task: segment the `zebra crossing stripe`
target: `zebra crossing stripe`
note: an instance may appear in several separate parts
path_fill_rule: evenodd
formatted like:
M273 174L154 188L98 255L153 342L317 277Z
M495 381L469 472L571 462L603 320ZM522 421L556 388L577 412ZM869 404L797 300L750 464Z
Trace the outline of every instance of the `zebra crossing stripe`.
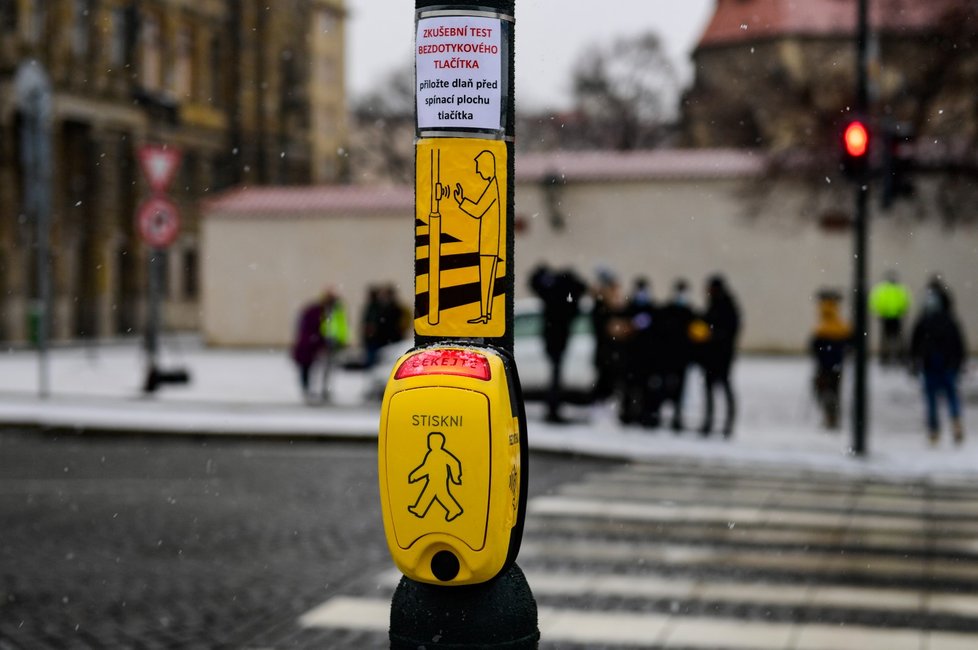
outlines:
M844 528L851 524L868 532L924 535L926 523L918 517L903 516L899 517L854 514L841 509L836 512L789 510L763 506L709 506L684 504L666 501L650 502L557 496L535 497L528 505L528 515L546 516L610 518L631 521L670 521L682 523L700 522L704 523L717 522L739 525L777 524L781 526ZM941 534L969 535L978 532L978 526L975 522L943 523L939 523Z
M595 499L586 499L558 496L549 496L535 498L528 506L528 514L537 515L576 517L595 517L643 521L671 520L708 522L717 521L751 524L765 523L772 513L759 507L689 506L671 503L652 503L633 501L615 501ZM795 523L799 525L808 525L815 520L827 524L840 524L846 515L840 514L813 517L804 512L797 519L783 519L784 523Z
M770 604L789 605L804 605L822 608L919 612L931 615L942 615L978 617L978 594L965 594L948 591L929 591L924 597L917 588L818 585L799 586L791 584L695 579L649 575L623 575L614 573L525 570L525 575L533 593L540 597L560 597L583 596L688 601L698 600L721 604L756 605ZM401 577L399 571L391 570L377 574L376 589L392 594Z
M308 628L335 628L374 631L386 631L389 627L389 621L391 604L389 600L361 598L339 596L330 599L301 616L299 620L300 626Z
M869 648L885 648L889 650L973 650L975 642L973 635L857 625L814 624L752 621L698 617L689 618L644 612L609 612L540 606L538 616L541 641L548 643L611 644L633 647L658 646L693 649L714 648L764 650L865 650ZM300 617L300 625L305 628L337 629L383 633L389 629L390 600L371 598L336 597Z
M829 574L874 576L880 578L924 579L924 563L891 556L855 551L841 555L835 552L806 549L773 551L768 549L748 550L710 546L692 546L680 544L642 543L630 541L582 540L556 539L552 541L534 539L523 542L521 555L523 559L589 562L597 561L627 565L660 564L670 567L699 568L707 566L721 566L725 569L774 570L802 575L816 575ZM978 579L978 566L973 562L958 560L929 560L925 569L934 577L960 580Z

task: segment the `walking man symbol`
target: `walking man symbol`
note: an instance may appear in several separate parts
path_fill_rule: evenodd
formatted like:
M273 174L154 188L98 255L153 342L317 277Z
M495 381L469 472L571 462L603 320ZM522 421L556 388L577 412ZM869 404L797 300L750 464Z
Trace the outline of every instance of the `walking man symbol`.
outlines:
M408 507L409 511L418 518L424 518L433 503L437 501L446 511L445 519L450 522L463 513L463 509L451 492L451 485L461 485L462 467L458 458L444 448L445 438L443 434L438 432L430 432L427 438L427 451L420 465L410 472L408 479L409 483L415 483L425 479L425 484L414 505Z

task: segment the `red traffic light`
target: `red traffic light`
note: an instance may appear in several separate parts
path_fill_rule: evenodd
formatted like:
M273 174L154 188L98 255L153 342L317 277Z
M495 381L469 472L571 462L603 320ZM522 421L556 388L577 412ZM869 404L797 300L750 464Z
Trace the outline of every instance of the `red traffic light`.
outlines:
M858 158L863 156L867 153L869 137L868 131L863 123L859 121L853 121L847 125L843 135L846 153L852 157Z

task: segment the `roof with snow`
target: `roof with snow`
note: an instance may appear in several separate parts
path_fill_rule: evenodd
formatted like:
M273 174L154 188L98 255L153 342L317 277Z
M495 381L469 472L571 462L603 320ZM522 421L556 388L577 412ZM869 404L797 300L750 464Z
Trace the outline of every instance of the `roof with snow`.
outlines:
M521 182L539 181L555 175L568 182L664 180L696 180L750 177L759 173L764 169L765 159L762 153L739 149L663 149L631 152L605 151L561 151L518 156L516 162L517 180Z
M763 154L744 150L724 149L670 149L627 152L605 151L562 151L519 155L516 161L516 178L519 183L537 183L555 177L565 183L578 182L617 182L732 179L752 177L762 172L765 162ZM414 188L410 186L344 185L317 185L313 186L265 186L236 188L207 201L203 210L208 216L229 215L266 215L270 213L323 213L357 215L412 211L415 203Z

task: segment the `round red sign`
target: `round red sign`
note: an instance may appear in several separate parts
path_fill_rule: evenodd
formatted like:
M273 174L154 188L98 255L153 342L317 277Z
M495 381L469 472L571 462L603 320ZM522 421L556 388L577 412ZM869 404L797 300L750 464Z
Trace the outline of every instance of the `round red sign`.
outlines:
M160 197L154 197L143 203L140 207L137 214L137 225L141 236L146 243L155 248L166 248L175 240L179 232L180 224L179 212L177 206L167 199Z

